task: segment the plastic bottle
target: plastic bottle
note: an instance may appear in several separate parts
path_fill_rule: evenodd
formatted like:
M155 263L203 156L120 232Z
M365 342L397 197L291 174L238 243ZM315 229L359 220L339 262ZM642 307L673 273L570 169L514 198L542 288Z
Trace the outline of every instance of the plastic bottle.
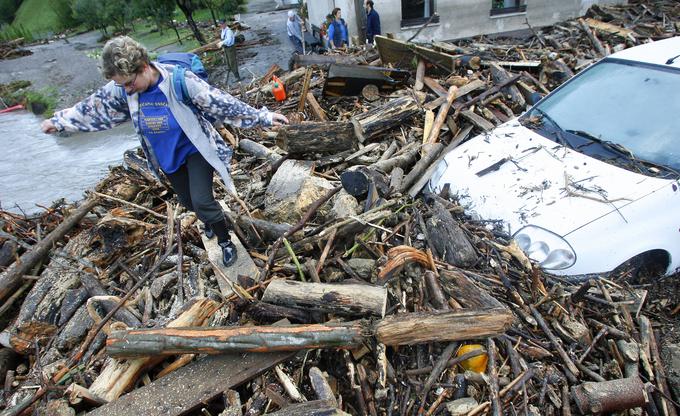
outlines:
M274 96L277 101L282 101L286 99L286 93L284 88L284 84L282 82L278 77L274 75L272 78L274 82L274 85L272 89L272 92Z

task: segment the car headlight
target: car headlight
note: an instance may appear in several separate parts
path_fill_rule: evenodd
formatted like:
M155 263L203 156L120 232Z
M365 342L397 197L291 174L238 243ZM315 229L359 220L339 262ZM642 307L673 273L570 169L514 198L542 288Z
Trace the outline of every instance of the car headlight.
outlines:
M557 270L565 269L572 266L576 260L576 255L574 251L567 241L560 236L548 230L537 226L530 225L522 228L513 235L513 238L529 258L537 262L543 268Z

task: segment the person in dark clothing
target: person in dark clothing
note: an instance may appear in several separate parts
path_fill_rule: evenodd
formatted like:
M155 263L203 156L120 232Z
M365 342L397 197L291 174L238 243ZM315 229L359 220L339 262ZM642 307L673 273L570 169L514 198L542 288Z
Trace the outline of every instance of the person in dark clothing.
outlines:
M348 44L348 31L347 26L344 20L341 16L341 8L335 8L332 12L333 17L333 21L329 27L328 33L330 45L332 49L341 48Z
M365 7L367 15L367 24L366 29L367 39L367 43L372 44L374 43L374 36L382 34L381 33L380 18L378 13L374 10L374 2L370 0L365 1Z

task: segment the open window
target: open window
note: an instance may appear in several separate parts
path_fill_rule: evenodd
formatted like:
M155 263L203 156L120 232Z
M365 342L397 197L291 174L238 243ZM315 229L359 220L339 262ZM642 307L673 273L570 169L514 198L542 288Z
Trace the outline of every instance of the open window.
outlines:
M492 0L492 7L490 11L490 16L496 16L508 14L522 13L526 12L526 5L525 0Z
M432 18L431 23L439 23L439 15L432 17L435 12L435 0L401 0L401 8L402 14L401 27L420 26Z

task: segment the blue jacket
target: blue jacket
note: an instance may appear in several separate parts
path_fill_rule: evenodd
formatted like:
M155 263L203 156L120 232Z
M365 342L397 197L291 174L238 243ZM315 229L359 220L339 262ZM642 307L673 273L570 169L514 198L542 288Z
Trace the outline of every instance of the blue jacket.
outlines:
M334 46L337 48L341 47L344 43L348 43L348 34L347 27L343 18L339 22L336 18L330 25L328 31L328 35L329 39L333 41Z
M376 35L380 35L381 33L380 18L378 13L373 9L367 14L367 28L366 26L367 39L369 43L373 43L374 37Z

